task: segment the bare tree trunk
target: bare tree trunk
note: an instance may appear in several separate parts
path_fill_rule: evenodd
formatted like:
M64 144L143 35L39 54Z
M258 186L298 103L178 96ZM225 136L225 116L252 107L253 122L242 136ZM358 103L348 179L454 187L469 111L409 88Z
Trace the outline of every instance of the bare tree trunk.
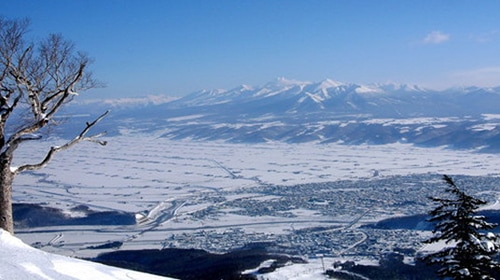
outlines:
M14 176L10 169L11 159L7 158L2 158L0 161L0 228L4 229L12 234L14 233L13 217L12 206L12 184Z
M47 39L36 44L27 44L23 38L28 29L28 21L5 20L0 16L0 168L0 227L13 234L12 191L12 185L15 176L24 171L41 169L52 159L55 153L69 148L82 141L90 141L103 145L107 142L96 140L105 133L90 136L86 136L87 132L109 112L106 112L85 127L79 135L62 146L51 147L42 160L36 163L26 163L15 168L11 168L12 159L18 147L27 141L39 140L43 138L36 134L42 129L54 121L54 117L63 106L72 100L75 94L99 86L99 82L94 79L91 72L87 71L87 66L92 61L85 54L75 51L73 43L67 41L60 35L49 35Z

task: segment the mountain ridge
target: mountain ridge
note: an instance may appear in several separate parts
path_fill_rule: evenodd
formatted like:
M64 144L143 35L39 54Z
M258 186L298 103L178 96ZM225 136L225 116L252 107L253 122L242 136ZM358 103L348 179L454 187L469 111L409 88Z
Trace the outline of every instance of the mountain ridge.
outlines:
M492 88L467 87L450 89L439 91L426 89L416 85L394 84L395 83L362 85L339 82L327 79L317 83L305 82L278 78L277 80L267 83L263 86L251 87L243 85L229 90L205 91L201 91L186 95L170 103L168 108L175 108L218 105L222 104L235 105L252 104L258 101L265 103L276 103L274 107L281 102L289 102L290 108L297 107L303 103L315 104L317 109L327 110L344 108L347 112L353 109L366 110L368 105L377 106L401 107L394 105L401 104L407 104L415 109L419 106L428 107L430 102L426 102L426 99L433 99L438 106L446 105L445 101L456 107L457 112L472 113L496 112L496 108L492 107L492 102L485 102L481 108L468 109L470 102L477 102L477 100L469 100L476 95L484 95L479 98L492 98L496 101L500 100L500 87ZM471 98L466 102L468 106L459 103L461 98L466 99L468 94ZM414 110L413 116L419 112ZM382 114L381 110L376 115ZM428 114L422 111L422 115ZM382 104L377 103L382 101Z
M260 86L239 86L229 90L201 90L173 100L144 103L140 106L117 106L105 123L113 136L124 132L153 133L172 139L221 140L232 142L255 142L278 141L293 143L304 142L359 144L384 144L400 142L426 146L446 146L451 148L478 149L484 151L500 151L500 87L485 88L475 87L454 88L438 91L414 85L394 84L381 84L361 85L328 80L314 83L279 78ZM105 108L105 103L84 106L76 104L72 106L71 112L90 112Z

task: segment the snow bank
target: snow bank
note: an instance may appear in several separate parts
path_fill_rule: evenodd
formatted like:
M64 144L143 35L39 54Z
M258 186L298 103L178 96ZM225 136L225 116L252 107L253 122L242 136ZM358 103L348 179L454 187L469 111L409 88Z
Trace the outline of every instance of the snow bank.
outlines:
M18 280L28 279L33 280L42 279L46 280L51 279L59 280L92 279L108 280L131 279L157 280L164 279L173 279L139 272L112 267L100 264L68 257L51 254L32 248L7 232L0 229L0 279L5 280L15 279Z

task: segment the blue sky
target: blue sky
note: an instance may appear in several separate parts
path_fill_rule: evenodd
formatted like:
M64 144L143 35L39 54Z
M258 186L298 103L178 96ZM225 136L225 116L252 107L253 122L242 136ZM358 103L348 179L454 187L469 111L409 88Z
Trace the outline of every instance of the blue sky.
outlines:
M392 82L414 84L435 88L466 85L495 86L500 84L500 1L430 0L411 1L339 0L164 0L0 0L0 16L8 18L29 18L32 22L30 36L39 39L50 33L61 33L96 60L91 68L96 76L107 84L106 88L90 91L89 95L96 97L127 97L157 94L179 96L201 89L223 88L228 89L244 84L259 86L278 77L314 82L326 79L364 84Z

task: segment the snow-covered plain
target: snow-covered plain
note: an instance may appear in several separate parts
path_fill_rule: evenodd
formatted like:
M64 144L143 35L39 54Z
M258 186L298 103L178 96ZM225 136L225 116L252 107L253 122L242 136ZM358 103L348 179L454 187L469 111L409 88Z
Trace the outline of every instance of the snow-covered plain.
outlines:
M15 194L17 199L22 200L26 198L28 190L37 191L31 186L34 182L50 189L63 189L59 195L66 193L67 199L78 202L83 196L71 195L71 191L84 192L95 192L95 188L120 188L121 192L126 191L137 191L141 188L174 186L189 187L189 190L177 191L169 190L164 194L168 196L191 193L193 188L218 188L223 189L253 185L257 179L262 183L284 185L352 179L371 178L375 169L382 175L400 175L424 173L475 175L500 175L498 165L500 158L497 154L478 153L440 148L418 148L409 144L365 145L319 144L314 143L296 144L275 143L257 144L231 144L220 142L175 141L154 137L132 135L108 138L109 145L103 147L88 143L77 145L71 150L62 152L46 167L40 171L19 176L15 183L17 187ZM21 164L28 161L41 160L45 151L37 144L29 143L16 157L15 164ZM47 188L35 187L41 191L36 195L47 196ZM61 141L43 143L48 147ZM96 202L96 206L108 207ZM128 204L125 210L131 210Z
M83 279L93 280L97 279L104 280L134 279L149 280L174 279L128 270L122 269L68 257L64 256L56 255L37 250L25 244L19 239L0 229L0 279L11 280L45 280L49 279L66 280Z
M500 157L496 154L476 153L472 151L460 151L441 148L419 148L408 144L368 145L317 144L313 143L297 144L274 143L258 144L232 144L221 142L173 141L151 135L127 135L108 138L109 144L103 147L90 143L83 143L70 150L62 152L43 170L20 174L14 182L14 202L42 204L62 209L70 213L73 206L84 205L99 211L114 210L136 213L141 223L129 226L68 226L22 229L15 234L28 244L39 243L44 251L79 257L92 257L103 251L88 248L114 241L124 242L121 249L165 248L169 235L183 236L188 242L191 233L210 230L222 233L238 229L251 233L278 234L299 227L345 224L354 217L325 217L307 209L293 209L294 219L288 220L274 216L244 216L233 213L237 208L223 210L224 214L210 220L194 219L190 214L209 210L218 203L217 198L232 192L223 199L236 202L243 198L252 198L254 202L279 199L271 195L252 191L256 187L277 185L292 186L300 184L346 180L381 178L385 176L431 173L435 174L491 176L499 177ZM38 143L28 143L15 158L15 165L41 160L44 154ZM278 271L268 279L284 279ZM53 140L43 144L48 147L62 141Z

